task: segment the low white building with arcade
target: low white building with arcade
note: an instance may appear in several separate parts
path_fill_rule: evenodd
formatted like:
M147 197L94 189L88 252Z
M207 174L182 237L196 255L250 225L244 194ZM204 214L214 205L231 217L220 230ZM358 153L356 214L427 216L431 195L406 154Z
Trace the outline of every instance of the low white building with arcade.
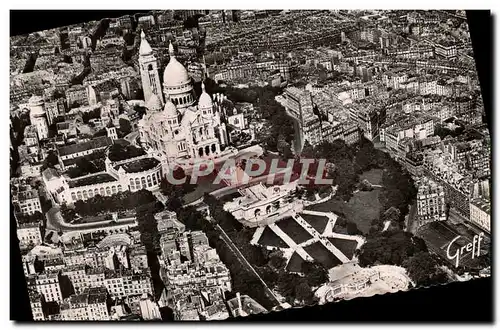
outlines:
M107 157L105 161L106 166L106 170L101 172L90 174L72 179L65 175L61 175L55 169L48 169L43 172L43 179L46 187L58 204L72 204L79 200L86 200L98 195L105 196L110 196L127 190L133 192L143 189L154 191L159 189L162 176L162 164L160 160L150 155L144 155L112 163Z
M224 210L229 212L241 223L249 227L265 226L287 217L291 216L302 211L303 207L302 201L297 199L293 199L292 195L297 187L298 181L294 181L285 185L279 185L267 187L261 183L245 188L237 190L242 196L224 204Z

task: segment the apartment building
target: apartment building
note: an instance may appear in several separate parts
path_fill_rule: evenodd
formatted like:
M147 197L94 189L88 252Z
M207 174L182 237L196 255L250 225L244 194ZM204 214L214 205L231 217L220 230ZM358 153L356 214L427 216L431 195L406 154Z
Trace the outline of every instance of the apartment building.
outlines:
M417 202L417 206L418 224L420 226L429 222L446 220L446 209L445 194L443 186L428 178L424 178L418 183Z
M485 198L475 198L470 203L470 221L488 233L492 232L491 231L491 205L489 200Z

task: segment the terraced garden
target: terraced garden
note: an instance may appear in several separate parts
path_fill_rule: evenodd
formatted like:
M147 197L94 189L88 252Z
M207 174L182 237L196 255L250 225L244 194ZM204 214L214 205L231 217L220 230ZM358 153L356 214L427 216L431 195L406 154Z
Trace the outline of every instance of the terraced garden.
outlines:
M307 214L303 214L303 213L299 215L307 222L317 231L321 234L323 233L325 229L329 219L325 216L318 216Z
M270 246L282 248L288 248L288 246L273 230L266 226L260 238L259 239L258 244L264 246Z
M358 243L354 240L343 239L339 238L331 238L331 237L327 239L338 249L344 254L347 258L352 259Z
M294 252L289 261L287 265L286 270L289 272L301 272L302 264L304 261L298 254L297 252Z
M334 255L320 242L316 242L303 248L311 257L322 264L325 268L330 269L343 263Z
M281 220L276 223L276 225L292 239L296 244L300 244L312 238L310 234L298 223L293 218L289 217Z

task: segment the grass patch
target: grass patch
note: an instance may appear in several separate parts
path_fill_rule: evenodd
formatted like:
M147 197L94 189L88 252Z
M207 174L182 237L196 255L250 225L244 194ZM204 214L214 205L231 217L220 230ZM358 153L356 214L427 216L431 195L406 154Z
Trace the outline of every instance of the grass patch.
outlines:
M300 244L312 238L310 234L298 223L293 218L289 217L276 222L277 226L291 238L296 244Z
M357 241L353 240L344 239L338 238L331 238L331 237L327 239L338 249L344 254L347 258L352 259L353 256L357 246Z
M325 229L329 219L325 216L319 216L307 214L300 214L301 217L308 223L317 231L321 234L323 233Z
M368 171L367 171L360 175L360 180L358 181L362 181L365 179L366 179L372 184L381 185L382 183L382 178L383 170L381 169L372 169Z
M366 234L369 230L374 219L378 219L380 210L379 197L380 190L375 190L371 191L362 191L358 192L350 199L348 203L338 199L332 199L323 203L310 206L305 209L323 212L333 212L337 214L345 214L346 219L356 224L360 231ZM334 229L338 227L337 224Z
M258 242L259 245L268 246L270 246L282 248L287 248L289 247L273 230L266 226Z
M330 269L343 263L334 255L320 242L316 242L303 248L312 258L313 258L318 262L320 262L325 268Z

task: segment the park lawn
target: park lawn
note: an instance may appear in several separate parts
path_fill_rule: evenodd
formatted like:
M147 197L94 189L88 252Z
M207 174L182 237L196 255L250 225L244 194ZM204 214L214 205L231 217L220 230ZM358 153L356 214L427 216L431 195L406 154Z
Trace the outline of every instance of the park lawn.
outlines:
M380 190L375 189L371 191L359 191L346 203L338 199L334 198L324 203L312 205L306 208L308 209L323 212L333 212L337 214L345 214L346 219L356 224L359 230L366 234L367 234L371 226L373 219L378 219L380 210L379 197Z
M289 217L276 222L276 225L292 239L296 244L300 244L312 238L310 234L294 219Z
M360 183L362 180L367 179L371 184L380 185L382 184L382 178L383 170L381 169L372 169L368 171L367 171L360 175L360 180L359 178Z
M353 240L344 239L338 238L333 238L331 237L327 239L338 249L344 254L347 258L352 259L353 256L357 246L357 241Z
M286 270L289 272L301 272L302 268L302 265L304 261L297 252L294 252L289 261L287 265Z
M273 230L266 226L260 238L259 239L258 244L264 246L270 246L284 248L289 248L289 247Z
M318 233L322 234L324 231L328 222L328 217L324 216L319 216L301 213L300 216L314 228Z
M327 269L330 269L343 263L333 254L320 242L316 242L303 248L314 260L320 263Z

